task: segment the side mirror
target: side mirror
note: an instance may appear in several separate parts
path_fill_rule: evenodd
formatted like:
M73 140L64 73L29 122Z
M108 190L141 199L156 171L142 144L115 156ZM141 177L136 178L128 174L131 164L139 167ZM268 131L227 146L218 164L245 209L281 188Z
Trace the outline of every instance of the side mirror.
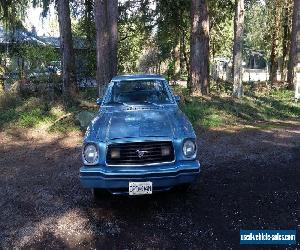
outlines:
M181 99L181 97L177 95L175 95L175 99L177 103L179 103Z
M96 102L98 106L99 105L100 106L103 100L103 98L97 98Z

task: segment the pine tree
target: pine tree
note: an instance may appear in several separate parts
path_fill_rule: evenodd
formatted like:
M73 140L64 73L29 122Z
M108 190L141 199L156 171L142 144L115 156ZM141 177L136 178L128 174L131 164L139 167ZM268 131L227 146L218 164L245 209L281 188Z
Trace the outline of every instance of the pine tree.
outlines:
M200 93L203 95L209 94L209 21L208 8L206 0L192 0L191 13L191 27L190 50L190 79L191 93L194 94Z

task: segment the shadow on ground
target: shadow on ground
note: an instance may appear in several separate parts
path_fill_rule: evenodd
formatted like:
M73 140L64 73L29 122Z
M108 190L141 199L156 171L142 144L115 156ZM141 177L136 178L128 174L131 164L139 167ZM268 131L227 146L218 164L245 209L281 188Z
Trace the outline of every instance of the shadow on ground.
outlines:
M103 249L108 248L190 248L199 249L239 248L239 229L300 229L300 190L299 186L300 170L300 141L289 134L266 131L246 130L233 131L211 131L200 137L200 158L203 165L201 178L189 192L183 193L173 191L148 197L131 198L125 197L108 197L95 202L90 193L79 186L78 171L80 164L80 146L62 136L45 141L34 137L25 136L20 133L3 140L0 149L1 160L0 195L0 240L2 248L67 248L90 247ZM281 156L276 158L271 151ZM250 153L245 155L247 146ZM238 152L233 148L243 148ZM264 157L253 157L260 154ZM233 153L225 152L232 149Z

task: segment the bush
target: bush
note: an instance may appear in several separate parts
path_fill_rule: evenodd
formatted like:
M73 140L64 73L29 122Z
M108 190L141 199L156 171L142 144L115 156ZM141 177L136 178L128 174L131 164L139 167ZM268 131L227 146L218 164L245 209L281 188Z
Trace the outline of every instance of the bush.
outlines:
M20 102L20 98L17 95L9 93L4 93L0 94L0 111L1 111L12 108L16 107Z

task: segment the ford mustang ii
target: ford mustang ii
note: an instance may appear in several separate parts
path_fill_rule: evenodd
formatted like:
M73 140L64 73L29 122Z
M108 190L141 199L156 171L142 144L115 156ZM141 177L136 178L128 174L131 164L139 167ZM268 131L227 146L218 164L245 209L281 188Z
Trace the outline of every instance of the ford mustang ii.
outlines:
M91 122L85 134L82 152L83 165L80 170L80 181L83 187L92 189L96 196L107 190L114 194L142 195L160 191L168 190L176 186L182 186L186 187L196 181L200 171L200 164L196 158L197 154L196 136L190 122L179 108L177 103L180 98L174 95L167 82L161 75L126 75L116 77L109 83L103 98L96 100L100 108L96 116Z

